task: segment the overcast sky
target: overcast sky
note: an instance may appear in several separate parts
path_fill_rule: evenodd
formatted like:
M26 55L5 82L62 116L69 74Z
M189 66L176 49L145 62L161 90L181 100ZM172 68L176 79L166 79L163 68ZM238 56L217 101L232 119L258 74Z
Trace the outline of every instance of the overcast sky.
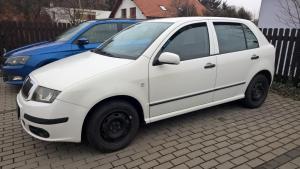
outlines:
M253 14L255 18L258 18L259 14L259 12L261 4L261 0L223 0L228 2L228 4L237 6L241 7L242 6Z

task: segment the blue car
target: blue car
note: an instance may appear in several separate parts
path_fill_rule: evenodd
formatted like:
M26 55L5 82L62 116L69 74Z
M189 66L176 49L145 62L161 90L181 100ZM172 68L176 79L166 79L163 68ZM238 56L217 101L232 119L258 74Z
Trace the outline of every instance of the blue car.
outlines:
M52 41L42 42L22 47L8 52L3 56L1 65L2 69L3 77L4 82L15 85L21 85L29 73L38 68L50 63L69 56L87 51L95 48L99 46L103 42L107 39L120 31L125 28L135 23L139 22L138 20L122 19L108 19L106 20L97 20L84 22L77 26L70 29Z

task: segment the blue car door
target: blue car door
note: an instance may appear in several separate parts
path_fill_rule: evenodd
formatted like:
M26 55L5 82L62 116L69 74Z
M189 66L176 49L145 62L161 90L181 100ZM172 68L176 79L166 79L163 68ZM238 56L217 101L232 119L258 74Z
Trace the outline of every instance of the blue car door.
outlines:
M90 28L80 35L78 37L72 44L72 49L74 53L74 54L79 53L96 48L97 47L107 39L114 35L119 31L119 27L118 23L101 23L96 25L95 25ZM85 39L89 42L83 45L78 43L78 39L79 41L81 39Z

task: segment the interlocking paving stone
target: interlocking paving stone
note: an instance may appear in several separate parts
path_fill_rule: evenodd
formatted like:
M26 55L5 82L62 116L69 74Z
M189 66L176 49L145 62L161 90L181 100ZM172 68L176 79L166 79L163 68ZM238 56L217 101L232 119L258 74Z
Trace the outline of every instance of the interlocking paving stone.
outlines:
M299 166L297 167L300 167L300 158L299 158L298 162L299 160L298 165L297 162L298 157L300 157L300 150L300 146L287 152L281 155L276 157L271 160L264 163L254 168L257 169L272 169L277 168L281 166L291 167L295 165L289 164L291 165L287 164L287 163L295 159L294 163L293 161L292 163Z
M230 103L202 110L181 116L175 117L141 127L136 139L126 148L117 152L106 154L100 152L90 147L85 143L58 143L46 142L38 140L25 133L21 126L19 121L16 116L16 94L19 89L13 86L9 86L0 81L0 168L6 169L11 168L48 168L52 169L81 168L85 169L92 168L108 169L113 168L127 169L132 168L140 169L155 168L215 168L219 169L234 168L278 168L283 169L296 168L300 168L300 102L296 101L271 93L263 106L257 109L250 109L244 108L237 102Z

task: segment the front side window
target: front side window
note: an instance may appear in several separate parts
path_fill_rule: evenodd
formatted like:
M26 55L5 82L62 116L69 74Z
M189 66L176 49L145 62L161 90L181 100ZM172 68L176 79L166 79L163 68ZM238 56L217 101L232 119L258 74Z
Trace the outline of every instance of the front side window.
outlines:
M177 54L180 56L181 61L194 59L209 56L210 54L209 36L207 27L205 23L198 23L200 24L195 24L187 26L183 28L182 28L172 36L164 46L162 49L162 52L169 52Z
M90 25L90 22L86 22L79 24L79 25L68 30L62 34L60 36L56 37L55 41L67 41L71 39L78 33L83 29Z
M98 48L93 51L94 52L99 54L108 56L113 57L129 59L137 59L152 43L159 36L168 28L174 23L154 22L143 22L134 25L124 30L115 36L106 41L105 43Z
M93 27L84 33L78 38L85 38L89 40L89 43L101 43L108 39L109 38L117 33L118 33L118 27L117 23L110 23L106 24L100 24Z
M246 42L244 34L243 26L241 24L235 23L214 23L215 29L216 30L219 47L219 50L220 54L233 52L245 50L247 49Z
M247 48L250 49L258 48L259 46L259 45L258 41L256 37L250 29L245 25L243 25L244 30L247 44Z

